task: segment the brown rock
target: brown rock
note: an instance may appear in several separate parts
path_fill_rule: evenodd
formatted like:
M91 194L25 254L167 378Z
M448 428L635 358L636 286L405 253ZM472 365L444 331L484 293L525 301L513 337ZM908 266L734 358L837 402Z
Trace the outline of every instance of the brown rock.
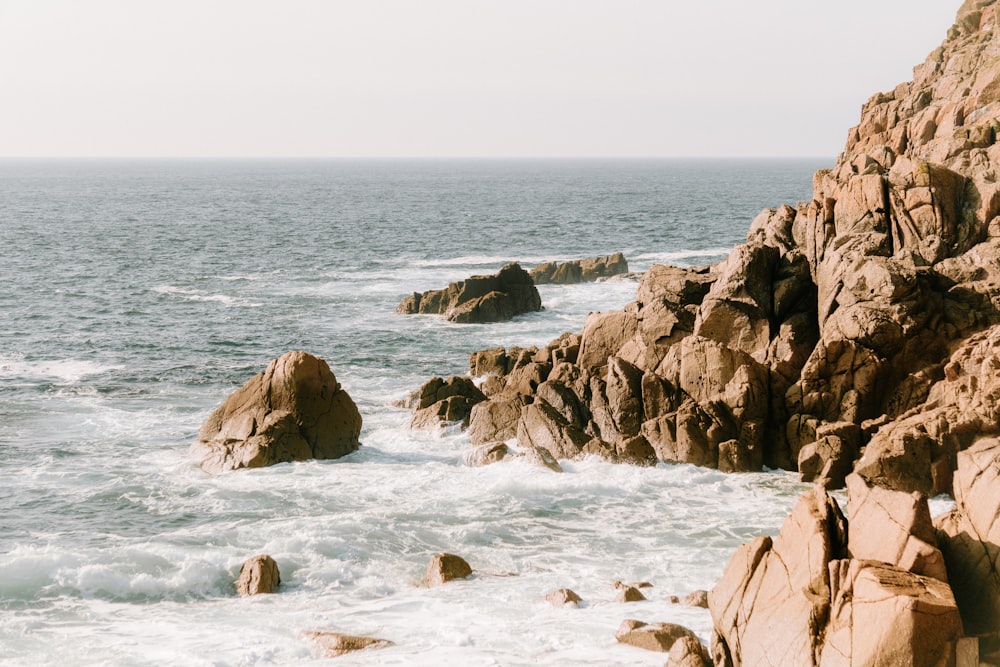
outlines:
M524 396L514 391L492 396L488 401L480 402L473 406L470 413L468 433L470 441L474 444L479 444L509 440L517 435L517 426L525 401Z
M958 467L954 482L956 505L954 512L938 519L938 535L952 586L968 634L1000 633L1000 519L1000 440L984 437L968 449L958 454Z
M507 445L502 443L493 443L480 446L465 454L464 458L465 464L474 467L479 467L488 465L502 461L509 454L509 449Z
M421 429L435 429L447 424L459 422L468 425L472 409L477 404L486 400L486 397L469 378L454 376L446 380L436 377L425 383L417 393L416 406L410 428Z
M568 261L563 263L549 262L541 264L530 272L531 277L536 285L549 283L564 284L570 284L595 281L600 279L628 273L628 264L622 253L616 253L612 255L579 260Z
M697 638L692 631L679 625L668 623L647 623L633 619L625 619L619 627L616 633L617 641L647 650L661 652L670 652L675 643L685 637Z
M623 311L613 311L602 313L593 313L587 318L581 337L578 365L587 370L596 370L606 365L608 357L617 353L622 346L634 336L638 328L638 319L635 311L627 309Z
M571 606L576 607L583 601L581 597L570 589L562 588L550 593L545 597L545 601L551 605L557 607Z
M364 636L355 636L332 632L302 632L303 638L311 640L318 644L323 651L325 657L331 658L366 649L373 649L389 647L395 644L388 640Z
M544 401L538 400L523 407L517 430L517 440L521 446L527 448L532 447L544 449L557 458L573 458L580 454L583 447L591 438L576 426L567 422L564 417Z
M704 645L695 637L690 635L685 635L675 641L669 652L668 660L665 667L712 667L713 663L708 651Z
M643 601L647 599L638 587L618 581L619 582L615 582L614 588L618 591L617 600L619 602L630 602Z
M708 608L708 592L704 590L696 590L684 597L680 603L685 605L703 608Z
M263 554L252 557L242 565L236 585L237 592L242 597L260 594L268 594L275 593L280 583L280 576L277 564L269 555Z
M540 297L528 273L515 263L504 267L496 274L488 276L476 276L451 284L446 289L429 291L422 294L416 293L405 299L397 308L396 312L402 314L444 314L449 321L460 323L482 323L506 321L517 315L542 310Z
M191 447L191 454L200 459L202 468L212 473L243 468L261 467L290 461L339 458L356 450L360 445L361 417L354 402L341 386L325 361L303 352L288 352L269 363L265 371L253 377L209 416L199 431L199 439Z
M525 461L531 464L547 468L554 472L561 473L563 471L557 460L549 450L543 447L535 446L529 446L524 448L520 455Z
M849 499L848 553L851 558L889 563L903 570L947 582L948 578L943 557L939 550L926 496L918 493L907 493L869 485L860 475L851 475L847 480Z
M428 565L425 576L425 585L429 587L438 586L457 579L464 579L472 574L472 569L464 559L457 555L446 553L442 553L434 556Z

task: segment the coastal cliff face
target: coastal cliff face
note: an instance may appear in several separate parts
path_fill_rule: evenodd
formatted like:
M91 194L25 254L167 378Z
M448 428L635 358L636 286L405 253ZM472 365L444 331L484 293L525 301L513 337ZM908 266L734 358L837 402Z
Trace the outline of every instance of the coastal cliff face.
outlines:
M503 440L516 433L519 440L559 442L559 457L594 453L621 460L623 450L730 471L759 470L763 465L801 471L804 480L838 488L852 469L882 486L925 493L950 491L958 454L983 435L1000 434L1000 411L996 410L994 325L1000 322L1000 142L1000 38L995 0L968 0L943 44L914 70L914 80L870 98L833 169L817 172L811 201L762 211L753 221L746 241L718 265L696 269L655 266L643 276L634 302L621 311L591 314L581 334L566 334L543 348L485 351L472 355L472 376L492 376L481 384L487 403L473 409L469 426L475 445Z

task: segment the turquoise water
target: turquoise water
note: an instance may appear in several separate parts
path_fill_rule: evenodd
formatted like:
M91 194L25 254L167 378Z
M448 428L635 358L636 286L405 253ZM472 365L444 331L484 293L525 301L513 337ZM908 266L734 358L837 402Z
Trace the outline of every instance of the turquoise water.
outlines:
M335 664L462 665L662 664L664 657L615 644L613 632L623 618L683 622L708 639L708 612L671 605L666 596L711 586L737 543L776 529L802 486L781 473L731 476L681 465L642 469L590 461L567 463L564 476L514 463L473 470L462 465L463 434L411 432L408 413L391 405L431 376L465 373L469 352L492 346L543 344L565 331L579 331L588 312L621 307L635 296L634 280L539 288L545 310L508 323L466 326L392 313L403 296L519 261L526 265L623 251L635 272L660 262L690 265L718 261L739 241L759 209L808 198L816 161L0 161L0 513L0 665L277 665L322 662L314 646L298 635L307 629L376 634L395 641L395 647L339 660ZM365 423L360 451L339 461L302 463L212 477L193 465L186 451L207 413L271 359L293 348L323 356L358 404ZM248 600L235 598L232 583L243 559L265 551L282 567L282 594ZM462 553L477 571L475 579L433 591L416 586L432 553ZM652 581L649 603L614 603L614 579ZM589 603L581 610L551 610L540 598L563 585L578 591Z

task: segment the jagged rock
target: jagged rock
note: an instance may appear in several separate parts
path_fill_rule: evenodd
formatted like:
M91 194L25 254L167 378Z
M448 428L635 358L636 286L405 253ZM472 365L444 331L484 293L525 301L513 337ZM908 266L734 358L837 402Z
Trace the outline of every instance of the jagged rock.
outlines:
M389 647L395 645L391 641L372 637L348 635L334 632L302 632L303 638L315 641L323 651L325 657L331 658L340 656L349 653L367 649L373 649Z
M509 448L505 443L499 442L480 446L465 454L464 461L468 466L475 467L479 467L488 465L502 461L509 454Z
M619 627L616 633L616 639L621 643L652 651L663 652L670 652L675 643L685 637L689 637L697 641L697 637L691 630L679 625L668 623L647 623L633 619L625 619Z
M555 607L561 607L570 606L577 607L583 600L579 595L570 589L562 588L548 594L545 598L546 602Z
M681 599L680 603L689 606L704 608L708 609L708 591L702 590L696 590Z
M614 583L614 588L618 591L617 598L617 602L632 602L643 601L647 599L645 596L637 586L626 584L620 581Z
M595 281L600 279L628 273L628 264L623 254L619 252L611 255L559 263L555 262L548 262L541 264L530 272L531 277L536 285L549 283L564 284L570 284Z
M506 321L517 315L541 310L541 299L528 273L514 262L505 266L496 274L488 276L474 276L462 281L452 283L445 289L413 294L402 301L395 311L401 314L444 314L447 320L459 323L484 323Z
M433 378L424 384L418 392L414 414L411 423L411 428L433 429L448 423L461 422L466 426L469 422L471 411L475 405L486 400L486 397L470 379L454 376L446 380L438 377Z
M956 507L954 511L937 519L938 536L944 556L950 581L961 612L967 634L1000 633L1000 531L1000 440L993 438L983 438L966 450L958 454L958 464L954 484Z
M821 653L821 665L917 665L929 667L946 664L954 649L954 644L962 634L962 623L949 585L936 579L917 575L883 563L853 559L835 561L830 564L832 605Z
M528 446L523 449L519 456L529 463L535 465L547 468L552 471L559 473L563 472L562 468L552 453L544 447L536 446Z
M442 553L434 556L428 565L424 581L426 586L431 587L438 586L457 579L464 579L472 574L472 570L468 563L461 557L450 553Z
M819 635L830 608L830 584L828 564L844 555L846 544L846 526L836 503L820 489L815 488L803 495L783 525L780 534L773 542L768 538L758 538L737 550L720 580L709 594L709 605L715 627L727 645L734 664L761 665L811 665L820 648Z
M362 420L354 402L341 386L325 361L302 351L293 351L271 361L263 372L253 377L209 416L200 429L198 439L191 447L191 454L199 459L204 470L215 473L242 468L254 468L292 461L339 458L358 449Z
M578 360L578 365L587 370L595 371L606 365L608 357L616 354L623 345L637 333L639 323L636 309L627 308L622 311L613 311L602 313L593 313L589 315L583 329Z
M851 521L846 525L835 501L818 486L805 494L785 522L778 538L759 537L737 549L722 578L708 596L715 629L712 652L717 664L848 665L904 664L943 665L954 656L955 643L962 633L962 622L951 589L942 578L942 573L925 496L871 487L858 475L848 477ZM924 577L903 567L934 574Z
M275 593L280 583L280 573L276 562L269 555L264 554L255 556L248 560L242 565L236 585L237 592L242 597L263 594Z
M665 667L712 667L712 659L704 645L694 636L686 635L677 639L669 651L668 660Z
M852 559L879 561L891 564L903 570L947 582L948 578L943 557L938 547L926 497L918 493L907 493L870 485L860 476L855 474L847 478L849 501L848 554Z
M470 441L474 444L481 444L509 440L517 435L517 426L522 410L526 403L523 395L515 392L509 392L495 395L486 401L478 403L471 408L468 431Z
M524 448L532 447L544 449L558 459L571 459L576 457L591 438L576 426L570 423L550 405L540 399L523 407L517 427L517 441Z

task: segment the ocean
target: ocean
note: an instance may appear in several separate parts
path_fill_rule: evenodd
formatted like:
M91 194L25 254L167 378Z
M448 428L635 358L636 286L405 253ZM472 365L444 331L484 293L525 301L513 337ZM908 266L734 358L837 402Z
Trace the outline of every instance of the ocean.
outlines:
M623 252L636 273L658 262L686 266L717 262L741 241L758 210L810 198L812 174L823 160L0 160L0 650L0 665L183 665L226 666L327 664L305 631L332 631L389 638L395 646L336 658L335 665L662 665L666 656L616 643L615 631L624 618L682 623L707 642L712 624L707 610L673 604L668 597L711 588L736 546L760 534L774 534L804 487L791 472L728 475L683 464L641 468L592 460L565 462L563 475L517 461L472 469L461 462L469 440L453 426L439 433L411 431L409 412L393 405L431 377L467 373L470 352L501 345L543 345L566 331L580 331L588 312L621 308L635 297L635 279L539 288L545 310L495 325L455 325L436 317L393 314L402 297L519 261L523 266ZM301 462L210 477L189 458L187 450L207 414L272 359L295 348L323 357L358 405L364 421L361 450L340 460ZM233 583L244 560L261 552L273 556L281 569L282 587L277 595L238 598ZM430 556L443 551L460 554L476 569L472 579L429 590L419 585ZM651 582L646 602L616 603L614 581ZM584 597L582 608L552 608L542 598L565 586Z

